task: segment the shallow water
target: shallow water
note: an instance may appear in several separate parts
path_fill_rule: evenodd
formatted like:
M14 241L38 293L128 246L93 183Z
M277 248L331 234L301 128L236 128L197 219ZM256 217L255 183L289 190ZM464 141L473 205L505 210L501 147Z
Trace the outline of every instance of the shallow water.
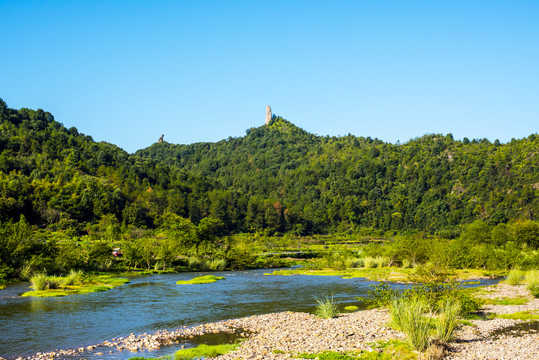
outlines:
M18 355L27 355L59 349L69 349L95 344L132 333L138 334L252 315L284 311L295 311L312 312L317 304L316 300L331 296L343 306L357 304L353 297L366 295L370 284L377 283L360 278L344 279L337 276L263 276L269 270L252 270L233 272L215 272L211 274L227 277L212 284L194 285L177 285L176 281L189 279L206 273L165 274L131 278L131 282L106 292L75 295L56 298L23 298L19 295L28 290L29 283L12 284L0 292L0 356L9 358ZM115 354L100 354L101 359L125 359L134 354ZM150 353L156 355L174 352L172 348ZM394 287L405 287L396 283Z

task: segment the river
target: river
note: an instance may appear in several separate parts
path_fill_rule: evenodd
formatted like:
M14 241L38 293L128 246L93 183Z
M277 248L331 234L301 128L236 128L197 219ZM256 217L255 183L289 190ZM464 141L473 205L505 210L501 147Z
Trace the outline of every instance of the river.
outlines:
M337 276L263 276L269 270L250 270L248 271L222 272L211 273L227 278L216 283L199 285L177 285L175 281L188 279L207 273L181 273L131 277L129 283L105 292L76 295L54 298L24 298L19 295L29 290L29 282L12 284L0 292L0 356L8 358L62 349L68 349L91 345L132 333L139 334L252 315L284 311L295 311L312 312L317 304L316 300L331 296L343 306L358 303L353 297L366 295L370 285L376 283L362 278L344 279ZM100 359L127 359L134 354L114 353L99 355ZM145 356L154 356L174 352L172 348L165 348ZM85 354L84 358L91 358L90 354Z

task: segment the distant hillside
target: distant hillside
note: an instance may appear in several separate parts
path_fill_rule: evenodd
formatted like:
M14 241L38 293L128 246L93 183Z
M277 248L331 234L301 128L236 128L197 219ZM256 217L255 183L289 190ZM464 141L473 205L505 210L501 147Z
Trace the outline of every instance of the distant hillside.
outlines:
M44 110L10 109L0 99L0 221L15 220L22 214L32 223L44 228L81 233L89 231L94 224L116 221L128 226L153 228L158 225L160 216L165 212L174 213L197 222L205 216L220 218L229 232L254 231L308 233L324 233L351 229L371 231L422 231L431 233L443 230L454 231L461 225L481 218L492 225L516 219L537 219L539 208L539 137L534 135L505 144L485 140L455 141L451 135L426 135L401 145L394 145L375 139L354 136L332 137L315 136L278 117L268 125L249 129L244 137L227 139L216 143L199 143L188 145L175 145L162 142L130 154L111 144L95 141L73 128L67 129Z
M214 179L218 185L209 193L206 211L220 218L233 216L235 221L245 229L271 229L301 233L334 231L352 228L368 228L380 230L415 230L433 232L444 229L454 229L461 224L483 219L493 224L519 218L536 219L539 211L539 137L531 135L526 139L514 140L507 144L491 143L487 140L455 141L451 135L426 135L401 145L393 145L375 139L351 136L337 137L321 137L310 134L281 118L275 118L270 125L249 129L246 136L213 143L200 143L189 145L156 144L135 153L142 157L162 161L201 177Z

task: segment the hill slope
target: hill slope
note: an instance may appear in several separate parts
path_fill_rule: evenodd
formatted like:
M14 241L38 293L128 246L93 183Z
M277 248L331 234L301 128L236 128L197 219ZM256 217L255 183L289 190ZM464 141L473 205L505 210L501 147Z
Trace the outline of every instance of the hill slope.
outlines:
M221 219L229 232L264 230L270 232L321 233L353 229L436 232L444 229L455 230L459 225L481 219L493 224L516 219L537 219L539 206L539 137L534 135L505 144L491 143L486 140L457 142L450 135L426 135L401 145L393 145L375 139L351 136L337 137L315 136L278 117L273 119L270 125L249 129L244 137L227 139L219 142L184 145L158 143L131 155L111 144L96 142L72 128L67 129L44 110L10 109L0 99L0 221L17 220L21 214L34 224L44 227L81 233L89 231L94 224L117 222L132 226L154 228L162 213L169 212L197 221L209 215Z

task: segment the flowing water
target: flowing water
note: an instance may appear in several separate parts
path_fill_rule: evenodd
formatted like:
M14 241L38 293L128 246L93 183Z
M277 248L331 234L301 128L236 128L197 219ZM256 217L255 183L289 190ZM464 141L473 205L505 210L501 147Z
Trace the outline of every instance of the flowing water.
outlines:
M353 297L366 295L370 284L377 283L360 278L346 279L336 276L264 276L266 269L234 272L216 272L211 274L227 277L225 279L211 284L195 285L177 285L176 281L189 279L206 273L185 273L132 277L130 283L105 292L76 295L54 298L24 298L19 295L29 290L29 283L12 284L0 292L0 356L9 358L60 349L68 349L97 344L105 340L133 334L149 333L163 329L172 329L197 324L252 315L284 311L295 311L312 312L317 304L316 300L331 296L343 306L357 304ZM133 354L103 354L100 359L126 359ZM167 353L165 349L151 354ZM394 287L404 287L396 283Z

